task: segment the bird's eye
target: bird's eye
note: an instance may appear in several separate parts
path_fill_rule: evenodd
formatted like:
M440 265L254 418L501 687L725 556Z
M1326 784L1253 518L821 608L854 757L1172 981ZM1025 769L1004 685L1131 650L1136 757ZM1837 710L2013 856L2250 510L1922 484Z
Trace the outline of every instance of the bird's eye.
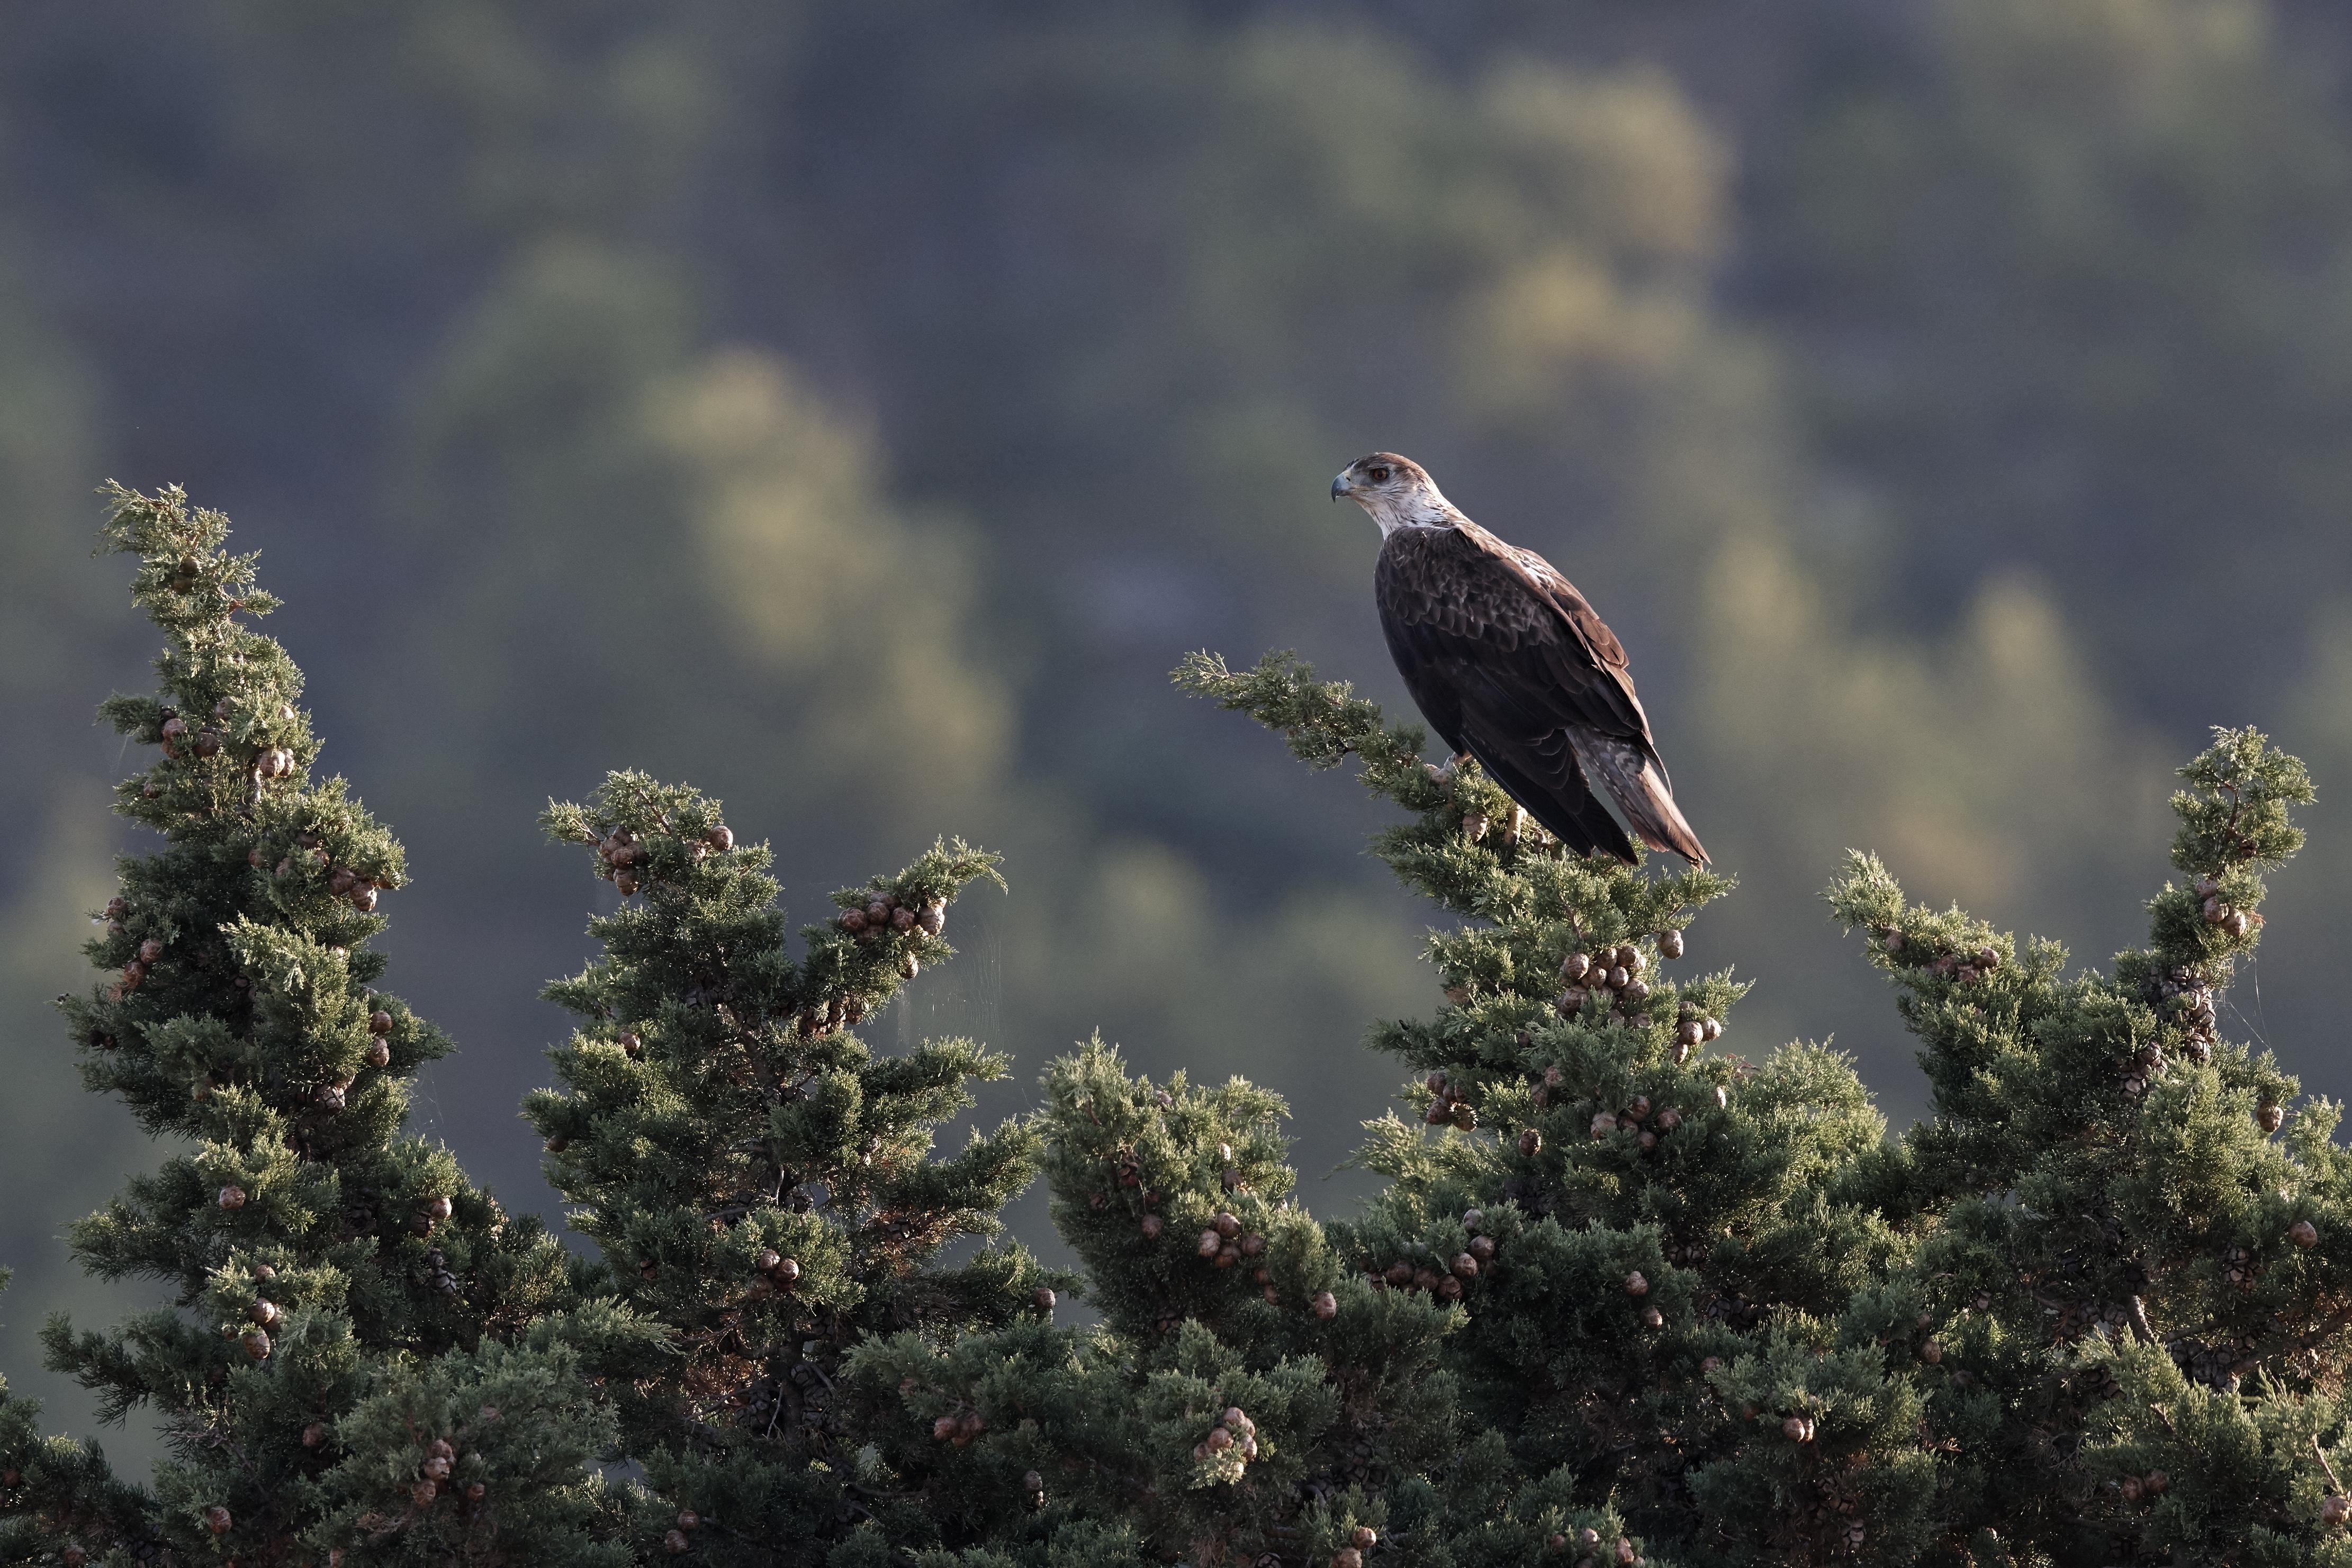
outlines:
M1377 466L1369 470L1369 478L1375 483L1385 483L1391 477L1391 469L1384 466Z

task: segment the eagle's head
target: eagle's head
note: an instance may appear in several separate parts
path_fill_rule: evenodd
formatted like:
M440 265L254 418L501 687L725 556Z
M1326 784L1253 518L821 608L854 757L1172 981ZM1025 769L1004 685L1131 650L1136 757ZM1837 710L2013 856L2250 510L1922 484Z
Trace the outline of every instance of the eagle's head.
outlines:
M1353 462L1334 479L1330 494L1335 500L1344 497L1356 500L1380 527L1383 538L1401 527L1453 527L1462 515L1448 502L1426 471L1410 459L1391 452L1375 452Z

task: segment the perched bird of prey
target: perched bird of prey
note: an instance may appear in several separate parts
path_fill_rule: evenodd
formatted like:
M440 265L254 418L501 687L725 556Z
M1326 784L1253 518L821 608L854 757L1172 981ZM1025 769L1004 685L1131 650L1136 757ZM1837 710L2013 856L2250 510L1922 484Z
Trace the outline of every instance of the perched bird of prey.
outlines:
M1619 641L1576 588L1540 555L1505 542L1451 505L1422 467L1394 453L1377 452L1351 464L1333 480L1331 497L1354 499L1371 516L1384 536L1375 572L1376 600L1385 638L1411 695L1458 759L1471 755L1517 802L1571 850L1633 858L1632 843L1587 784L1595 777L1643 842L1700 865L1709 858L1675 804Z

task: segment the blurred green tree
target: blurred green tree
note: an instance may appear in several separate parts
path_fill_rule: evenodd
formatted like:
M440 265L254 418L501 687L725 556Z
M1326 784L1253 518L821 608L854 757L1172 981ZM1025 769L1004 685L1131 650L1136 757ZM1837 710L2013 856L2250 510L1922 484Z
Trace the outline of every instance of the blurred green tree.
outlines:
M743 808L813 824L781 868L829 885L953 827L1016 854L1029 871L990 923L968 1005L1026 1036L1117 1032L1149 1067L1222 1059L1234 1016L1265 1020L1280 1088L1355 1081L1339 1018L1399 1011L1410 916L1354 853L1362 810L1319 811L1270 788L1265 763L1153 692L1158 669L1202 638L1291 643L1370 668L1366 534L1318 500L1329 468L1371 445L1411 447L1482 516L1556 556L1627 631L1691 789L1750 889L1723 917L1769 984L1749 1005L1777 1029L1860 1026L1871 1002L1794 909L1858 821L1898 798L1929 805L1869 835L1905 869L2053 925L2116 920L2092 900L2158 802L2113 800L2150 755L2038 579L2000 576L1950 632L1921 632L1891 501L1829 505L1801 318L1738 283L1799 238L1755 199L1780 177L1773 105L1794 134L1841 79L1786 83L1610 12L1568 40L1528 16L1431 26L1402 12L1043 12L947 20L910 6L529 8L451 1L383 16L259 5L187 15L133 40L104 8L18 22L26 92L69 79L74 180L13 184L42 236L85 226L146 267L145 234L174 234L173 289L72 321L137 451L165 429L273 487L251 530L323 514L314 664L378 796L432 847L415 960L470 1034L540 1027L464 957L491 942L544 973L573 962L571 927L507 918L558 886L504 822L625 762L699 779ZM485 1149L522 1081L508 1055L474 1052L435 1073L425 1113ZM191 407L172 378L132 375L119 342L201 341L229 394ZM1776 47L1830 49L1834 9L1807 4L1757 35ZM877 626L873 584L920 581L924 609ZM1006 802L1044 791L1059 831L1027 843ZM914 766L905 737L955 727L954 754ZM2048 716L2029 746L1985 728L2019 710ZM1975 666L2026 633L1994 691ZM1345 1151L1306 1129L1302 1161L1326 1167ZM1093 947L1075 984L1056 959L1075 939ZM1276 976L1316 973L1318 1005Z
M2294 673L2304 653L2297 634L2352 560L2339 520L2352 494L2336 431L2352 410L2342 369L2352 322L2341 285L2352 252L2352 133L2327 64L2345 40L2265 0L1998 1L1928 5L1906 48L1849 57L1802 104L1801 123L1760 159L1754 237L1774 319L1788 325L1804 424L1825 460L1867 489L1900 528L1905 598L1945 598L2012 561L2048 572L2105 680L2140 713L2210 707ZM2229 658L2169 656L2164 640L2175 626L2243 627L2259 616L2283 618L2289 636L2232 641ZM2210 550L2215 527L2226 526L2238 549Z

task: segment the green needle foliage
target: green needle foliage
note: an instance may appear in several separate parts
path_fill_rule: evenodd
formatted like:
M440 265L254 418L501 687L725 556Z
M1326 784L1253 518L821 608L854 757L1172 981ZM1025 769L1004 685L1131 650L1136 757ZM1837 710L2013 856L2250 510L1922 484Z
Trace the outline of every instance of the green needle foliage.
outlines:
M1416 815L1375 843L1398 877L1455 919L1429 943L1448 1005L1433 1019L1379 1026L1372 1041L1423 1075L1405 1090L1418 1124L1390 1118L1373 1124L1361 1161L1391 1182L1364 1218L1331 1228L1332 1242L1370 1288L1449 1308L1438 1360L1458 1381L1463 1415L1493 1452L1457 1461L1455 1507L1424 1511L1396 1544L1437 1561L1522 1562L1545 1551L1738 1558L1759 1520L1730 1503L1759 1463L1751 1433L1769 1407L1773 1444L1763 1468L1821 1440L1814 1429L1859 1371L1820 1351L1827 1320L1904 1252L1901 1237L1869 1201L1884 1174L1883 1123L1845 1060L1815 1047L1789 1046L1753 1062L1714 1047L1744 984L1688 963L1688 928L1729 882L1704 869L1655 878L1603 858L1572 858L1475 770L1452 778L1423 763L1418 729L1382 727L1377 708L1281 657L1238 675L1203 655L1179 670L1180 682L1285 732L1296 754L1318 766L1357 756L1368 786ZM1902 1463L1911 1422L1898 1402L1851 1435Z
M2340 1406L2352 1283L2342 1259L2352 1216L2352 1166L2332 1138L2341 1112L2324 1099L2288 1113L2299 1088L2270 1057L2226 1037L2230 982L2261 941L2263 876L2301 847L2287 809L2314 798L2302 765L2250 731L2217 731L2215 744L2184 768L2171 860L2185 880L2151 899L2149 945L2116 955L2112 974L2064 975L2064 952L2048 942L2026 949L1962 914L1912 907L1876 859L1857 854L1828 895L1839 920L1869 933L1871 960L1890 973L1936 1095L1936 1116L1906 1138L1885 1194L1921 1241L1880 1294L1919 1308L1908 1332L1885 1311L1874 1337L1911 1353L1910 1381L1928 1403L1920 1443L1937 1455L1943 1529L1991 1561L2352 1562L2339 1466L2351 1452Z
M1425 763L1423 734L1283 655L1242 672L1196 655L1178 683L1277 731L1315 768L1355 759L1366 786L1406 814L1373 848L1443 918L1427 941L1442 1005L1370 1033L1411 1076L1358 1157L1385 1185L1354 1218L1319 1222L1297 1203L1281 1100L1246 1082L1141 1078L1097 1037L1046 1067L1040 1110L937 1154L934 1139L1009 1062L964 1039L880 1053L856 1033L950 952L948 910L995 858L947 841L792 934L763 845L740 845L712 799L631 772L544 818L620 895L593 963L547 993L580 1019L526 1110L596 1262L579 1261L467 1183L447 1152L401 1136L407 1075L449 1045L381 987L376 897L402 881L399 847L314 762L294 666L235 616L268 608L215 515L117 490L109 542L141 557L137 595L170 637L157 697L112 699L106 712L158 755L120 795L164 847L131 859L90 951L106 981L64 1003L90 1081L180 1147L74 1237L93 1271L166 1280L176 1303L102 1335L51 1325L49 1351L121 1414L152 1411L173 1446L150 1487L131 1486L0 1388L0 1563L576 1564L707 1561L738 1568L1130 1568L1171 1562L1280 1568L1849 1564L2350 1564L2352 1157L2333 1141L2339 1113L2230 1035L2230 988L2262 938L2264 877L2297 850L2305 771L2252 731L2225 731L2183 771L2173 863L2143 947L2076 973L2061 948L1911 903L1876 858L1852 854L1827 900L1890 979L1935 1096L1931 1118L1893 1138L1844 1058L1804 1042L1742 1055L1723 1043L1746 984L1693 952L1697 919L1728 880L1568 855L1481 773ZM1003 1207L1041 1173L1076 1274L994 1241ZM1096 1321L1056 1322L1060 1294L1082 1289Z
M949 905L973 880L994 878L994 857L957 843L937 847L895 876L835 894L835 918L806 929L795 961L765 845L738 846L716 803L690 789L614 773L587 805L553 805L543 820L552 837L593 846L597 871L625 895L622 909L592 923L604 955L547 993L584 1022L552 1056L563 1088L534 1093L526 1111L548 1142L551 1180L574 1205L572 1223L599 1246L621 1299L674 1331L671 1360L620 1398L626 1448L651 1485L631 1519L635 1549L751 1564L823 1561L826 1544L867 1521L924 1538L900 1490L869 1473L842 1388L849 1358L871 1336L905 1331L934 1343L1051 1314L1066 1278L1046 1272L1020 1247L985 1247L951 1268L934 1265L950 1241L995 1233L998 1211L1034 1179L1040 1138L1026 1123L975 1134L955 1157L929 1160L934 1128L974 1103L967 1085L1003 1076L1007 1060L964 1039L929 1042L904 1056L878 1057L851 1031L952 950L943 936Z
M534 1220L509 1218L439 1148L400 1134L412 1074L450 1044L380 984L386 961L367 944L385 924L377 900L404 881L401 847L335 780L310 778L320 746L299 704L302 677L281 646L239 622L276 605L254 585L252 558L226 553L226 521L170 489L151 498L114 488L105 544L139 559L133 595L167 638L155 696L110 698L101 711L154 759L118 788L118 811L164 840L155 852L126 858L89 954L108 977L87 994L60 998L91 1089L116 1095L178 1152L71 1232L75 1252L94 1274L162 1280L173 1301L102 1334L47 1324L48 1361L98 1393L110 1417L144 1409L159 1422L173 1451L144 1497L108 1479L96 1451L33 1443L28 1410L0 1422L0 1546L13 1557L299 1561L352 1546L382 1560L559 1562L583 1548L595 1490L577 1463L551 1487L530 1431L552 1423L582 1455L607 1445L565 1331L608 1352L651 1333L579 1297L564 1251Z

